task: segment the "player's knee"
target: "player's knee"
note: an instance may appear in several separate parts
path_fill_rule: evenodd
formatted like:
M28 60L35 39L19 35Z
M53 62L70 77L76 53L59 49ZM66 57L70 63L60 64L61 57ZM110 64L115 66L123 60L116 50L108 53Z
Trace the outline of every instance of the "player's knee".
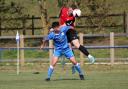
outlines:
M72 42L75 47L78 48L80 47L80 44L78 39L74 40Z
M75 66L80 66L80 64L78 63L76 63Z
M75 44L74 42L74 46L77 48L81 47L80 46L79 42L76 42Z
M70 60L75 66L77 63L74 57L71 57Z
M54 69L54 66L52 65L49 66L51 67L49 68Z
M75 47L78 48L81 46L78 44L76 44Z

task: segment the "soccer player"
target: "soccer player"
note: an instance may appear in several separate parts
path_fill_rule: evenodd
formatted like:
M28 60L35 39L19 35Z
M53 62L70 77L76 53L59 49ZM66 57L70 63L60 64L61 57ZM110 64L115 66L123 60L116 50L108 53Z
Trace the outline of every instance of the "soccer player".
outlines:
M77 48L85 55L86 55L91 63L94 63L95 62L95 58L90 54L84 46L80 44L78 38L76 30L73 28L69 28L71 29L66 32L67 38L69 43L71 43ZM72 8L64 7L61 8L60 15L59 14L60 22L59 20L61 26L62 25L63 25L65 22L67 26L74 26L75 18L72 13L74 11L72 10L74 9L77 7L74 6L73 5L73 9L72 9Z
M55 66L60 56L63 55L72 62L75 67L75 68L79 74L80 79L83 80L84 80L84 76L81 70L80 66L75 59L74 55L70 47L69 46L67 39L66 32L71 28L73 27L69 26L65 26L67 25L63 26L61 26L60 27L59 22L53 22L52 25L52 29L53 27L54 31L49 33L47 37L46 36L45 41L49 40L53 40L54 42L54 52L53 56L51 60L51 64L48 70L48 75L46 79L46 81L50 81L51 76L53 72ZM43 44L41 48L42 48L44 44Z

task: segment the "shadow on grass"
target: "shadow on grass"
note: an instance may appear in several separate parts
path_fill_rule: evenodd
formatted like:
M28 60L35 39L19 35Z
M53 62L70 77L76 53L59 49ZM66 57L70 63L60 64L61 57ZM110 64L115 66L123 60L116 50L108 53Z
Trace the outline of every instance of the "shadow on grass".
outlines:
M70 80L79 80L81 79L71 78L64 78L60 79L55 79L51 81L58 81L65 80L63 81Z

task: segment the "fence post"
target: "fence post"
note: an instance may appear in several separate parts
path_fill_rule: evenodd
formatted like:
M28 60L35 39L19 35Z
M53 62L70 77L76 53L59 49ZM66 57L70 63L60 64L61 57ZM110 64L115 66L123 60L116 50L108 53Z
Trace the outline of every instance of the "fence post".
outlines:
M126 12L124 10L123 17L123 25L124 33L126 33Z
M84 64L84 59L83 61L84 56L82 52L80 52L80 63L82 67ZM79 36L80 44L83 45L83 33L79 33Z
M25 28L26 19L24 17L22 21L23 25L23 35L26 35L26 26Z
M2 26L2 22L0 17L0 37L2 34L2 28L1 30Z
M2 54L3 50L1 48L0 50L0 62L2 59Z
M51 59L53 55L53 50L51 49L49 49L49 60L51 64ZM49 48L53 48L53 41L51 40L49 40Z
M126 33L128 34L128 13L126 13L126 21L125 19L126 23L125 21L126 25ZM127 36L128 36L128 35L127 35Z
M114 54L115 56L114 48L110 48L110 61L112 66L114 63L115 58ZM114 47L114 32L110 32L110 46L113 47Z
M20 52L20 62L21 66L24 66L24 61L25 63L24 58L24 49L21 49ZM24 48L24 35L20 35L20 48Z
M34 15L32 15L32 35L34 35Z

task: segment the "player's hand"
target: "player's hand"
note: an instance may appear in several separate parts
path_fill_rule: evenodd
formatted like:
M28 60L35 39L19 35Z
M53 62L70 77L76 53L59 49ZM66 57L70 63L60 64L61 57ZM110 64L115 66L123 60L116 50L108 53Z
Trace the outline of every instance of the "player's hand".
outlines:
M41 43L40 50L45 47L46 43L46 41L42 40Z
M40 47L40 51L43 47L44 49L44 45L41 45Z
M52 27L49 31L49 32L53 32L54 30Z

